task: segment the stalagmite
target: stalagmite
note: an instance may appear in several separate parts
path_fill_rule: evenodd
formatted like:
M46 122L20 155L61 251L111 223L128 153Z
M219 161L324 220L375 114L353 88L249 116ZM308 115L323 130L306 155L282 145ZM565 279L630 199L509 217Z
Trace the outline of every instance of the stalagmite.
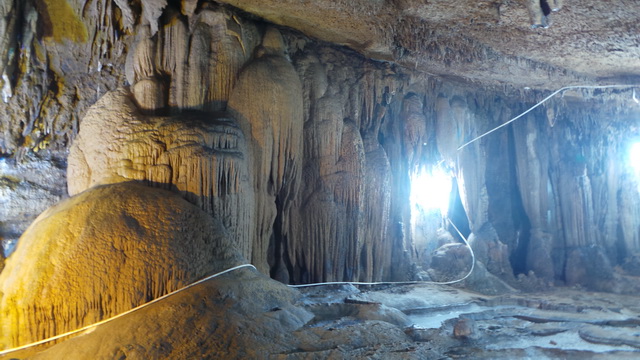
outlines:
M226 232L221 222L171 192L152 188L139 184L124 183L94 187L73 197L44 212L23 235L15 252L0 275L0 344L3 348L18 346L79 328L115 315L186 285L205 276L238 264L242 260L234 246L235 239Z

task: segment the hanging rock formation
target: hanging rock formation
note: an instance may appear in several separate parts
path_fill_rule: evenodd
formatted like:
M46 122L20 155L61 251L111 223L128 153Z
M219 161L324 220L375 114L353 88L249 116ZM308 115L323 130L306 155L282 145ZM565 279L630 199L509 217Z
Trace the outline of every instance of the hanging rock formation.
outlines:
M291 201L297 194L301 174L303 117L302 88L295 69L285 56L285 46L281 35L276 28L268 28L263 38L261 46L257 48L255 58L241 72L229 99L229 111L236 116L248 139L251 139L252 150L248 155L252 157L255 171L253 186L256 192L256 237L253 243L253 261L261 271L268 272L269 243L273 235L275 218L279 212L285 221L278 230L285 238Z
M69 193L74 195L96 185L132 181L141 181L149 185L176 191L185 198L222 222L236 242L243 256L250 258L253 223L253 196L246 142L242 133L233 119L224 114L194 113L170 117L156 117L141 115L131 100L128 92L122 89L107 94L89 110L69 155L68 175Z
M553 250L555 219L549 216L555 212L556 205L550 185L549 162L549 153L543 150L545 142L549 135L544 129L546 124L537 122L535 116L527 116L519 126L513 128L516 152L519 188L526 191L521 191L521 198L531 227L527 252L527 268L543 278L552 279L555 275L552 257ZM537 130L542 126L543 130Z
M206 276L238 264L242 261L230 237L220 222L171 192L138 184L124 183L94 187L59 204L43 213L23 235L14 254L10 258L0 276L0 313L3 320L0 329L0 342L4 348L21 345L85 326L122 312L156 298Z

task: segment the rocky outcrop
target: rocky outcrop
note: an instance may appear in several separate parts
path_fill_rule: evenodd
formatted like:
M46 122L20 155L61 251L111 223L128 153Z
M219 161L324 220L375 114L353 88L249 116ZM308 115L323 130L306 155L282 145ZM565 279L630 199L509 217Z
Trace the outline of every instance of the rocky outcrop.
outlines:
M253 194L246 140L234 119L225 114L195 113L164 117L142 115L131 100L130 94L124 89L107 94L89 110L68 157L68 176L69 194L74 195L96 185L132 181L141 181L149 185L176 191L185 198L222 222L236 242L238 250L250 259L253 229Z
M627 34L614 31L614 27L636 29L637 9L632 10L623 4L605 4L595 1L577 6L562 7L561 2L528 0L510 2L465 0L454 3L442 1L425 3L420 1L404 0L377 2L357 0L326 5L320 2L311 4L288 0L221 0L226 3L262 17L273 23L294 28L312 37L349 47L369 58L385 61L393 61L408 68L427 73L466 78L486 84L511 84L517 87L556 88L574 83L596 83L598 77L607 77L636 72L638 54ZM589 33L566 35L577 28L590 29ZM560 10L549 17L551 10Z
M0 329L0 339L3 347L13 347L76 329L122 312L175 290L205 276L238 264L242 261L234 243L220 222L171 192L136 184L125 183L94 187L47 210L27 230L0 275L0 313L3 319Z
M127 47L127 31L119 18L113 15L118 10L114 2L105 0L87 2L62 0L52 1L2 1L0 8L0 35L0 75L5 75L0 82L0 88L3 94L0 114L0 155L14 155L20 160L26 151L65 151L78 130L78 124L86 109L109 89L113 89L124 80L124 73L119 70L124 67L125 51Z
M56 157L27 154L23 162L8 158L0 159L0 241L2 257L11 253L20 236L37 216L48 208L66 197L66 181L65 160Z
M403 257L403 249L398 257L394 254L396 237L390 234L392 177L390 158L387 150L379 141L389 102L402 81L386 74L382 67L361 68L352 64L341 54L329 49L320 49L292 59L303 81L304 108L304 153L301 190L294 202L291 224L291 236L285 241L287 261L290 265L293 282L348 280L380 280L391 277L393 259ZM330 61L336 65L327 66Z
M28 358L32 359L97 358L159 359L164 358L263 358L268 354L278 354L292 351L299 342L295 334L313 317L312 313L297 304L301 296L298 292L268 278L253 270L241 269L203 283L141 310L94 329L91 333L68 340Z

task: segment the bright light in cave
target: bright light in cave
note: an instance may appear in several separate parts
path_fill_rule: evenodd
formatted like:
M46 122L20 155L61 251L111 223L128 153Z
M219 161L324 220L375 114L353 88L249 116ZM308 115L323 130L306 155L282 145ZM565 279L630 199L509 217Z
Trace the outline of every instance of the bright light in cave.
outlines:
M635 170L636 172L640 172L640 142L636 142L631 146L630 153L630 161L631 165Z
M441 214L446 215L448 211L449 201L452 184L451 176L439 168L435 168L430 172L422 171L412 177L411 182L411 200L413 205L420 207L425 210L440 210Z

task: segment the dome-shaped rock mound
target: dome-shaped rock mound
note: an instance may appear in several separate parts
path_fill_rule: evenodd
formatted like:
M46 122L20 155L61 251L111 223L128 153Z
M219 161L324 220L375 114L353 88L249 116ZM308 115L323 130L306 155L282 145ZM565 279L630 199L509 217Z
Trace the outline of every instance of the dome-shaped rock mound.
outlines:
M0 347L5 348L17 346L46 338L91 324L122 312L182 287L194 281L242 262L220 222L174 193L133 183L120 183L92 188L64 201L41 214L23 235L0 276Z

